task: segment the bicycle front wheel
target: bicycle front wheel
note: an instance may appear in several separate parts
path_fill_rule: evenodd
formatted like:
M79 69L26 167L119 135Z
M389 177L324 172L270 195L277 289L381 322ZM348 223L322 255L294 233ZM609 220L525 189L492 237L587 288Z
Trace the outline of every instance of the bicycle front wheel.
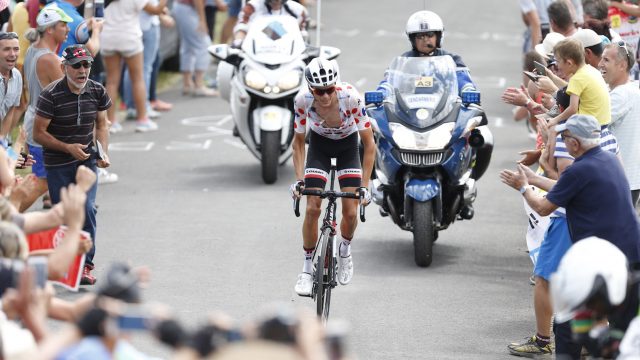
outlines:
M316 274L315 278L316 286L316 301L317 315L325 322L328 318L329 314L331 293L332 285L335 281L335 260L333 256L333 245L331 239L331 229L326 228L322 233L319 240L318 246L320 246L319 251L319 255L316 260Z

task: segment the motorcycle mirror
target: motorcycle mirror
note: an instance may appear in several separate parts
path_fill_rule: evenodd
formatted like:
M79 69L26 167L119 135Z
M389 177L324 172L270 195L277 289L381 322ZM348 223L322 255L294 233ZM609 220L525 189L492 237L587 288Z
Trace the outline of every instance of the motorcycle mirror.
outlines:
M336 58L340 55L341 51L341 50L335 47L329 46L320 46L320 57L324 58L328 60L332 60Z
M226 44L220 44L216 45L211 45L207 48L210 54L214 57L221 60L226 60L229 55L229 46Z

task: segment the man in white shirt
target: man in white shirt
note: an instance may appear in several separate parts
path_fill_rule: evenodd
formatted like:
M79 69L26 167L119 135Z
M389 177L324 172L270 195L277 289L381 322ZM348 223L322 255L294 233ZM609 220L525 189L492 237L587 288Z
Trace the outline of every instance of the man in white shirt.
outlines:
M611 114L611 121L609 128L618 140L624 169L630 185L632 200L635 206L640 195L640 142L637 141L640 137L640 90L637 83L630 81L629 72L634 64L634 54L631 47L624 42L607 45L600 61L599 68L605 81L610 86Z

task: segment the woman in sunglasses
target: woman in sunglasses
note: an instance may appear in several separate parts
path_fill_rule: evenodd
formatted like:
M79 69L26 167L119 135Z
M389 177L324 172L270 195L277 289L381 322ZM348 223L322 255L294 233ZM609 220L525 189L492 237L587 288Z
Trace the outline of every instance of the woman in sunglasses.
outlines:
M370 119L366 116L363 99L359 92L350 84L338 81L338 68L336 62L324 59L314 58L305 69L305 76L308 86L308 91L301 91L295 98L295 115L293 149L293 161L297 181L290 188L293 197L299 197L298 188L317 189L324 189L330 168L331 158L336 158L337 175L342 192L355 192L359 187L364 193L364 204L368 204L371 200L368 188L375 152L375 147ZM312 283L312 253L315 247L318 231L318 221L321 211L321 198L308 196L303 231L304 264L294 289L298 295L307 296L311 293ZM357 223L356 213L359 200L342 198L342 218L340 226L341 243L339 247L339 261L338 280L343 285L350 283L353 273L353 265L350 247ZM305 139L307 127L310 129L308 155L305 167ZM360 137L364 146L364 156L361 167L358 145Z

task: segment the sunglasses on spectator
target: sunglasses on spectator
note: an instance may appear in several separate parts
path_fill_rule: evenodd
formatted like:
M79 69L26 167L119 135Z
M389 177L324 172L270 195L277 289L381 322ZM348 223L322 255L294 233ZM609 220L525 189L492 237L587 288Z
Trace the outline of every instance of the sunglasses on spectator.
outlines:
M15 32L0 32L0 40L11 39L17 39L19 38L17 33Z
M335 86L331 86L333 87L323 88L311 88L312 91L315 95L320 96L325 95L323 94L331 95L335 90Z
M92 64L93 63L86 61L82 61L84 62L79 62L74 64L68 65L70 66L74 69L80 69L80 67L84 67L86 69L91 68Z
M415 35L415 38L419 40L423 40L429 38L435 37L436 35L436 33L434 32L423 32L425 33L420 33Z
M624 49L624 50L626 54L627 61L629 62L630 57L630 53L625 42L621 40L617 42L618 47Z

